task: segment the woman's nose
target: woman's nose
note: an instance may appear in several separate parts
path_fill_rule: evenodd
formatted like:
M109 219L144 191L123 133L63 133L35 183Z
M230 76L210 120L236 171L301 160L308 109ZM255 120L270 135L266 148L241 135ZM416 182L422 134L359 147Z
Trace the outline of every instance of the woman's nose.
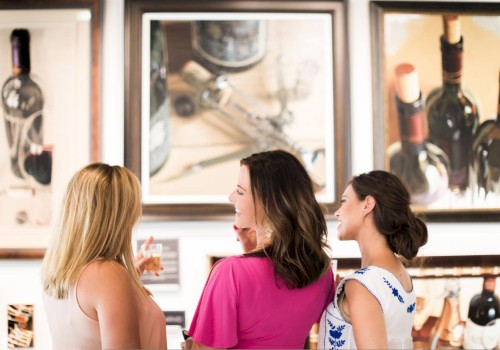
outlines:
M234 191L232 191L229 196L229 198L228 196L229 202L234 203Z

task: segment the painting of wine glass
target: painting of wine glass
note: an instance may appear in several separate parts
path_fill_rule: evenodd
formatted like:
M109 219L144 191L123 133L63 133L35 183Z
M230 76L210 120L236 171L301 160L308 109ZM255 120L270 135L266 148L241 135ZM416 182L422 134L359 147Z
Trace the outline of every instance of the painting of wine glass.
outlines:
M373 1L371 5L371 15L374 65L373 70L374 126L374 154L375 166L396 173L411 191L413 208L430 220L441 221L492 221L499 212L500 192L500 141L496 131L500 126L498 104L500 92L499 80L500 66L500 5L496 3L462 2L451 5L443 2L421 3L414 2L396 3Z

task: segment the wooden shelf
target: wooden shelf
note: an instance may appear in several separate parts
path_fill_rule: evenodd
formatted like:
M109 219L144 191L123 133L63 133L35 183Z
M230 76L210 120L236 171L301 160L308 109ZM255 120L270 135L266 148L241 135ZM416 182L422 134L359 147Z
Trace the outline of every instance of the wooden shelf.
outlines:
M486 275L491 275L500 276L500 255L471 255L469 256L438 256L418 258L408 266L408 270L413 278L439 278L462 277L478 277ZM357 270L361 265L361 258L338 258L338 273L343 277Z

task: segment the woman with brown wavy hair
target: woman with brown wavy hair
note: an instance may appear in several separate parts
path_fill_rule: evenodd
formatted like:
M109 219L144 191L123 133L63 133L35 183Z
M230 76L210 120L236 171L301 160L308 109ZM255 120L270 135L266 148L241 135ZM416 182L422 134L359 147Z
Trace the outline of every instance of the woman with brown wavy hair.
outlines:
M385 171L373 171L354 177L342 195L341 207L335 214L338 221L338 240L356 240L361 252L361 268L343 279L338 285L335 297L324 312L320 323L318 349L409 349L413 347L411 333L415 313L416 299L411 279L403 263L415 257L420 247L427 242L427 229L425 223L410 210L410 194L398 177Z
M205 286L190 328L187 348L266 348L295 349L302 348L313 323L317 322L326 305L332 300L334 288L330 260L325 250L327 246L327 228L322 209L315 197L312 182L305 168L295 156L282 150L277 150L254 154L242 160L236 188L228 198L235 208L235 227L256 230L256 248L244 254L220 260L213 268Z

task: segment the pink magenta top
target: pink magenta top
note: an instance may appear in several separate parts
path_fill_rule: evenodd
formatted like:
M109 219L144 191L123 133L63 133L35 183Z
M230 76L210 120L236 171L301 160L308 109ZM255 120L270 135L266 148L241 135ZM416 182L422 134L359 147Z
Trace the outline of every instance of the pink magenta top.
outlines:
M299 289L288 289L282 280L275 278L273 266L268 258L256 257L234 256L221 260L214 266L203 291L190 327L189 334L195 341L204 345L217 348L237 348L242 349L259 348L302 349L313 323L318 322L323 311L332 300L334 295L333 275L331 269L317 281L310 285Z

